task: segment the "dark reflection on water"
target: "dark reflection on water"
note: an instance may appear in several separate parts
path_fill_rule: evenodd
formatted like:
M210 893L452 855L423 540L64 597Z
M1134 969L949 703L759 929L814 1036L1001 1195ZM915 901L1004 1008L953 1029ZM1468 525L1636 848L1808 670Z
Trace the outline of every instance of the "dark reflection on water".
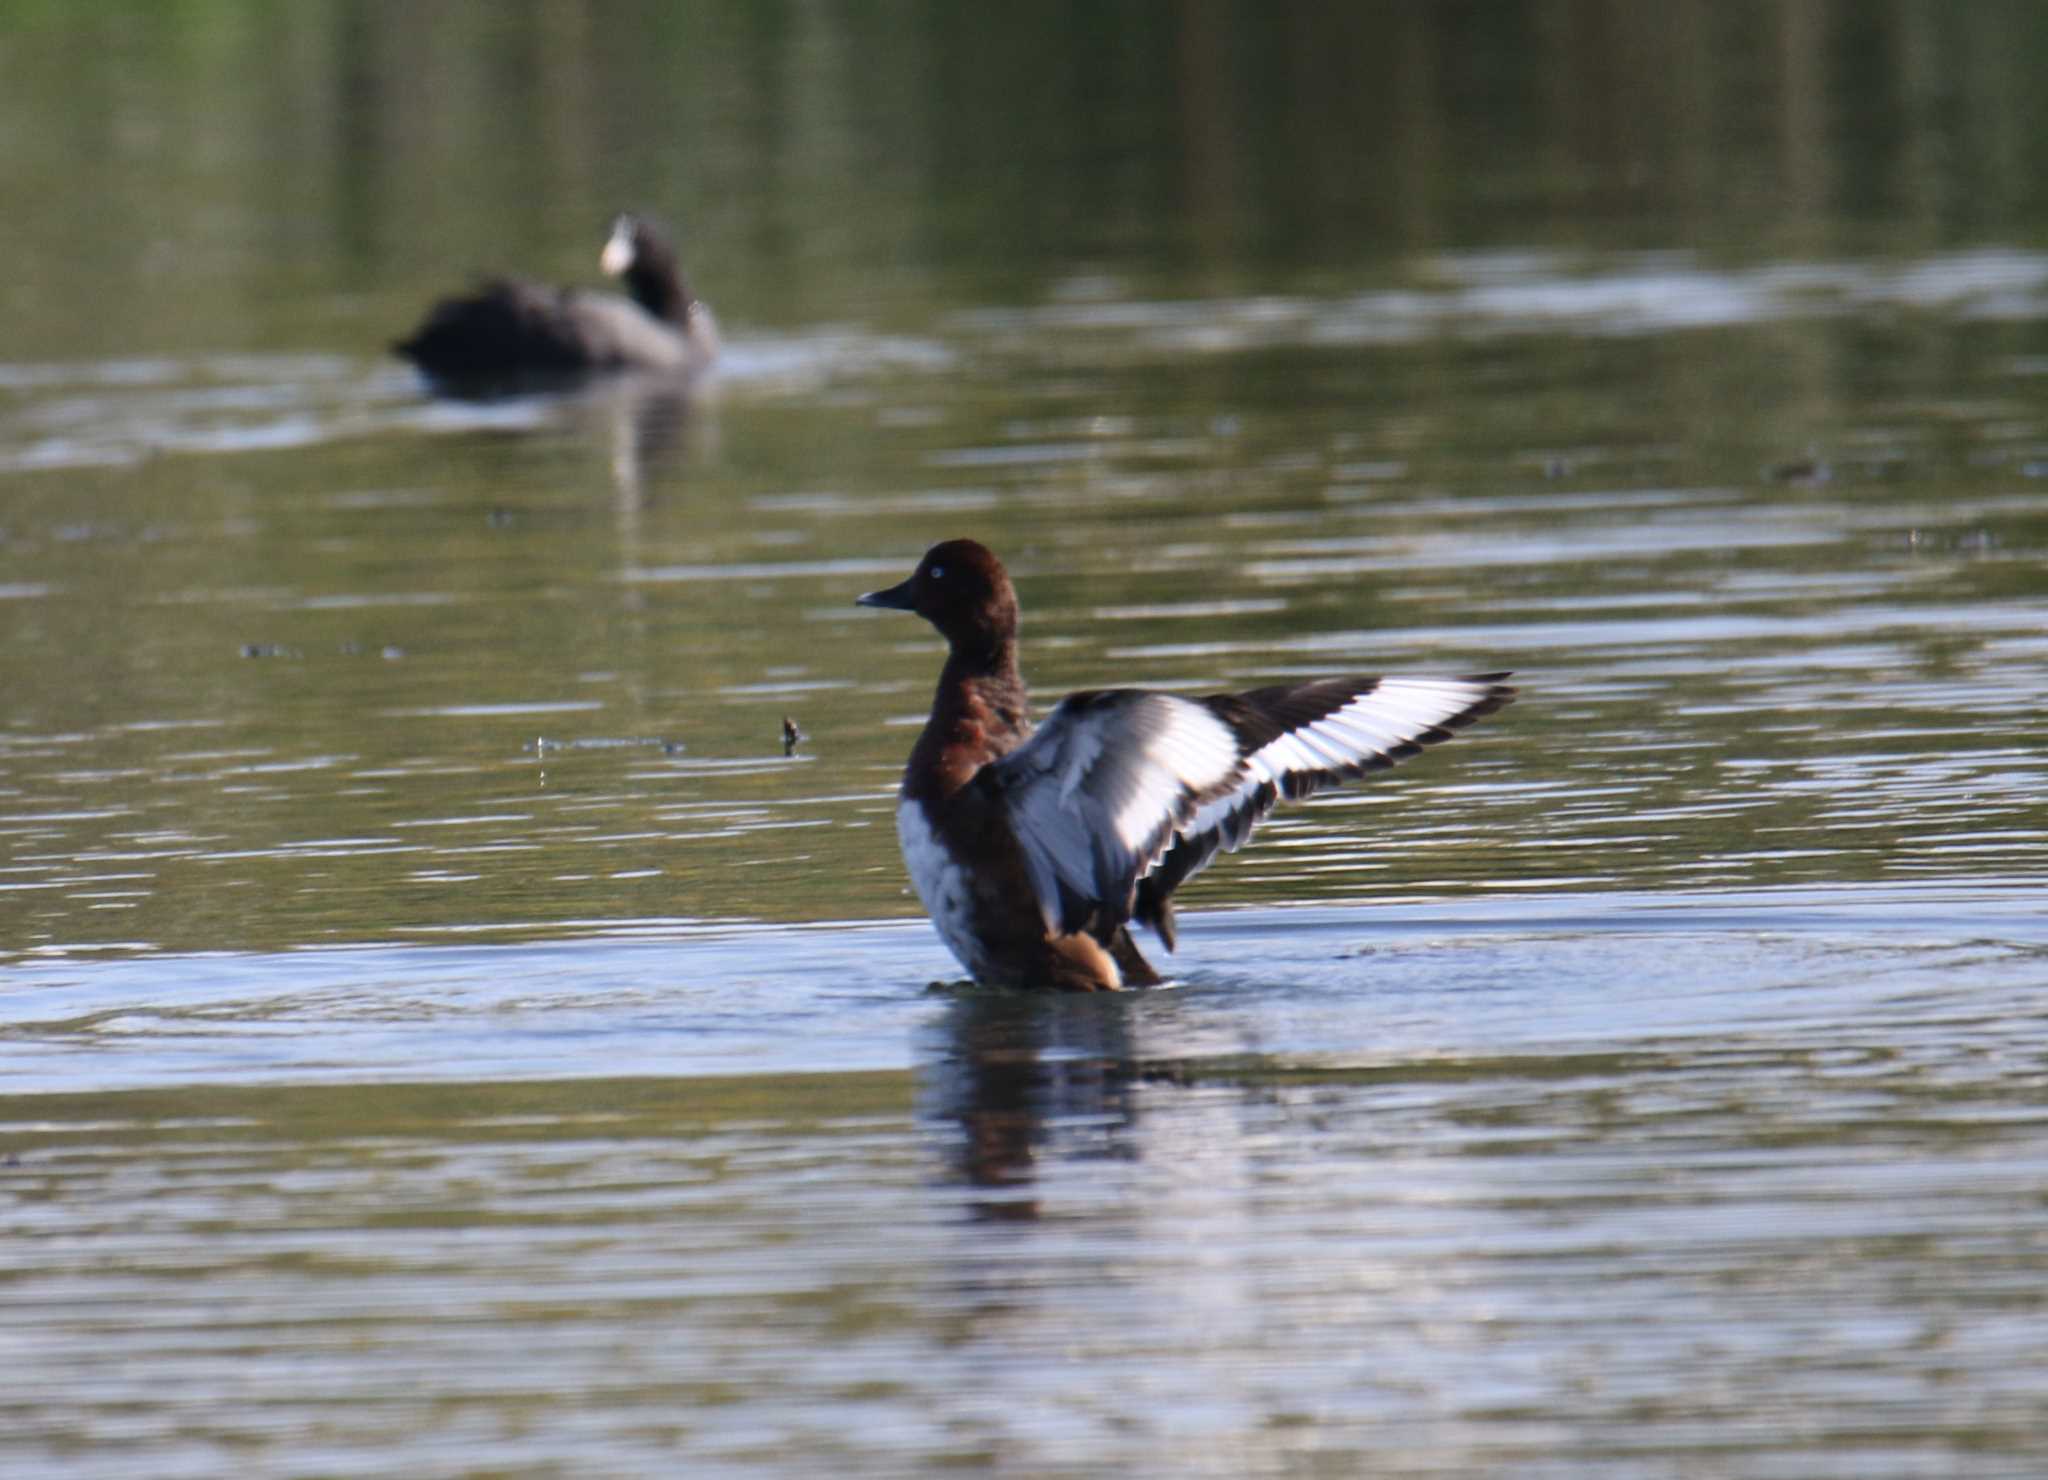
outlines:
M926 1035L933 1041L920 1115L945 1130L957 1125L958 1173L968 1185L989 1194L973 1204L979 1215L999 1220L1034 1219L1041 1212L1034 1189L1038 1159L1130 1155L1134 1145L1137 1076L1127 1003L1121 998L1045 1001L1016 994L964 991Z
M643 508L655 483L686 493L689 464L713 455L717 446L717 386L708 379L639 372L588 377L539 387L432 388L444 403L457 408L456 418L473 411L487 421L495 414L544 416L548 424L561 425L606 455L617 508L623 513Z

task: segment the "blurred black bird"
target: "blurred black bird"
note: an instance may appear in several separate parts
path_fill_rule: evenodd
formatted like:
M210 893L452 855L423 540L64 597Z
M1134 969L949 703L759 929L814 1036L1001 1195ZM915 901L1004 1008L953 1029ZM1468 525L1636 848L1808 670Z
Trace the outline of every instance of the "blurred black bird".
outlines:
M670 244L658 230L639 216L619 215L599 258L602 271L623 281L629 296L508 279L489 281L472 294L438 302L413 334L392 347L432 379L463 386L566 378L627 368L687 374L705 368L718 354L718 333L710 310L690 293Z

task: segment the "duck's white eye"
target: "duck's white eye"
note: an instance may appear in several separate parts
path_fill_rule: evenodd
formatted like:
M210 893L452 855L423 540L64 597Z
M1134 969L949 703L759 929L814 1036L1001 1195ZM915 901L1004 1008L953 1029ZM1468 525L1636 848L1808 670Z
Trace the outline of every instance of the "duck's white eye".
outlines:
M935 566L930 569L929 574L930 578L934 580L942 580L945 575L945 568L942 566Z

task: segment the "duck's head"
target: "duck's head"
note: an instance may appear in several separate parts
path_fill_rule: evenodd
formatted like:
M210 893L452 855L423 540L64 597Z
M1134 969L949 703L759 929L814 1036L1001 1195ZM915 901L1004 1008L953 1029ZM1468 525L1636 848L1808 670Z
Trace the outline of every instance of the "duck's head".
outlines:
M1015 591L1001 561L983 545L971 539L953 539L933 546L927 551L910 577L896 586L858 596L858 605L914 612L929 621L957 651L1000 646L1014 639L1019 622Z

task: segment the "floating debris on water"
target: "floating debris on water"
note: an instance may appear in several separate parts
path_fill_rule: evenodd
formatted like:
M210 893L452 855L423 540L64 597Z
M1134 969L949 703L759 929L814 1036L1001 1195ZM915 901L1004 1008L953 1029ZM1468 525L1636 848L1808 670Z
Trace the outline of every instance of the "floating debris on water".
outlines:
M1822 487L1832 482L1834 477L1834 468L1828 460L1811 451L1807 457L1772 464L1763 471L1766 480L1808 487Z

